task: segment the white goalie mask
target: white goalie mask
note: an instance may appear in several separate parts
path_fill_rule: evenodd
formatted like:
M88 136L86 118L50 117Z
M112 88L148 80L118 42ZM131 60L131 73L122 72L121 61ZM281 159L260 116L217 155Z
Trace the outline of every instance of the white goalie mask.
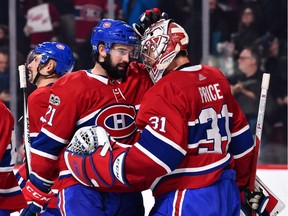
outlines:
M161 79L166 69L176 56L181 50L186 50L189 38L185 30L179 25L172 20L166 20L162 19L148 27L144 33L141 40L141 55L143 63L148 71L153 83L155 83Z

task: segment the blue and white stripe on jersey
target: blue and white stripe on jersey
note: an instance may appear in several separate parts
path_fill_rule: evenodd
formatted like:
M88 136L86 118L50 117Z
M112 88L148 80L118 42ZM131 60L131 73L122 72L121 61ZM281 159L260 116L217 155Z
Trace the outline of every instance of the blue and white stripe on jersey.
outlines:
M162 167L168 172L170 172L176 168L182 160L186 153L186 151L179 145L168 139L162 135L153 130L148 124L143 131L140 139L136 145L134 146L136 147L155 162ZM170 159L173 158L173 160Z

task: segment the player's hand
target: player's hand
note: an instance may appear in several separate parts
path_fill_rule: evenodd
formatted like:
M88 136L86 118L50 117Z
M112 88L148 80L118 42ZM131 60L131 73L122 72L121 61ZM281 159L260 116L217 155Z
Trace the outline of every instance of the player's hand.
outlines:
M50 199L52 198L54 194L52 192L48 193L46 193L40 190L29 181L27 181L24 188L23 187L22 192L28 204L28 206L21 211L20 216L31 216L41 212L45 211L46 208Z
M269 198L268 194L264 194L264 191L260 188L259 187L259 191L251 191L247 188L243 190L244 196L244 201L241 208L246 214L247 215L252 215L252 212L257 212L260 216L262 212L263 213L269 200Z
M164 12L162 14L160 10L161 9L156 8L152 8L154 9L147 10L139 16L140 25L139 25L135 23L132 25L135 32L140 36L142 36L147 28L154 23L155 23L161 19L168 19L168 14Z
M103 128L99 126L86 126L88 127L83 127L77 130L67 148L64 153L65 162L68 168L74 177L82 184L87 186L96 187L103 186L109 187L114 184L114 177L111 172L112 168L112 146L115 142Z

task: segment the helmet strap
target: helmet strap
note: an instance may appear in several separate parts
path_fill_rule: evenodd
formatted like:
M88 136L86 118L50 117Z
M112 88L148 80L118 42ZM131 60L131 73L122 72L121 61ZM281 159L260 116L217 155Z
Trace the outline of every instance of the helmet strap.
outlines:
M33 82L34 85L36 85L36 83L40 76L42 77L49 78L53 76L54 76L55 72L55 70L53 73L45 75L43 73L42 75L40 71L44 66L44 64L39 64L37 68L37 73ZM46 62L45 64L47 64Z

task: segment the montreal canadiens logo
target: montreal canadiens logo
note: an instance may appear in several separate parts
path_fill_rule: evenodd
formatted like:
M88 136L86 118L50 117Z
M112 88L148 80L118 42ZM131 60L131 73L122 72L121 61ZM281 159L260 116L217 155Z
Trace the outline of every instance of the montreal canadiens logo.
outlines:
M99 112L95 120L95 124L103 126L111 136L115 139L123 139L127 138L133 134L137 129L135 121L136 113L135 107L131 105L121 104L115 104L110 106L106 107Z
M56 43L56 47L59 49L64 50L65 48L63 44L58 43L57 45Z
M104 22L103 25L104 28L110 28L111 24L111 22Z

